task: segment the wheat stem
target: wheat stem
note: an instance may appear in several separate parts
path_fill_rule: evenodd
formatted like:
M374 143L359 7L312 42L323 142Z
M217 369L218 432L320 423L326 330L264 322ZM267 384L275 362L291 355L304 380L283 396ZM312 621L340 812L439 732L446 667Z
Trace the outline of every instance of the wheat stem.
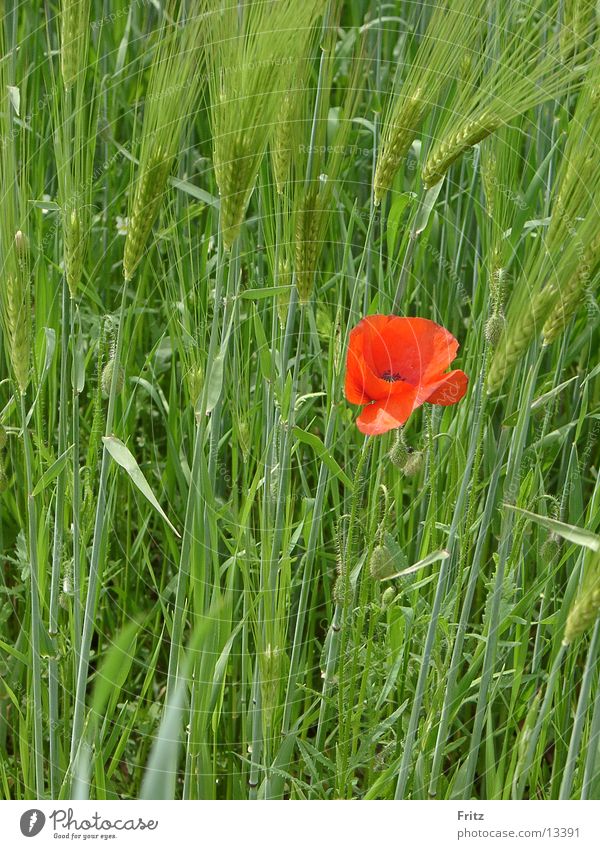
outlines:
M20 413L24 447L27 499L28 530L31 614L31 672L33 681L34 745L36 789L36 796L39 800L44 798L43 716L42 687L40 645L40 630L42 626L39 591L39 569L37 539L38 528L36 502L33 493L33 456L27 421L28 421L25 400L25 395L23 391L20 395Z
M91 644L93 633L97 595L101 574L100 556L106 519L107 486L110 457L106 444L103 444L101 466L96 505L94 529L81 641L81 648L77 673L70 753L70 765L73 770L82 736L84 724L87 678L89 669ZM127 281L122 285L121 300L117 323L114 359L117 366L113 372L106 417L105 435L110 436L112 432L117 392L118 370L121 358L122 342L127 295Z

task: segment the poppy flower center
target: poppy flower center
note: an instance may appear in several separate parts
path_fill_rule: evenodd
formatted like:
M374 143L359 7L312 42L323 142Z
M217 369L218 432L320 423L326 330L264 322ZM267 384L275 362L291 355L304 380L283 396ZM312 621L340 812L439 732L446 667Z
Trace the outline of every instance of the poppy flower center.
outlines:
M387 370L381 374L381 378L387 382L391 382L404 381L405 379L400 373Z

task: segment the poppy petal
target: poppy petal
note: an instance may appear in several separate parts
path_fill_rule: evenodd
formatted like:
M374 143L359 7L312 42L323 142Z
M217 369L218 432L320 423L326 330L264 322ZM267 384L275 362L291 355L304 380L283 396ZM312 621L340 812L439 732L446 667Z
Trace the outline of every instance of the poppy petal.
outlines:
M364 350L364 358L375 374L380 376L384 374L398 375L404 380L415 385L426 383L443 372L455 358L458 348L458 342L449 331L432 321L421 318L407 318L395 316L371 316L365 319Z
M366 393L365 388L364 367L364 363L362 355L362 334L353 336L359 328L355 328L350 335L350 344L348 348L346 365L345 384L344 390L347 400L353 404L365 404L372 400Z
M345 391L346 398L350 403L363 404L373 400L386 400L394 391L394 384L378 376L372 369L368 360L364 355L364 351L366 338L373 328L388 322L388 316L371 316L363 320L350 333L346 364ZM384 319L385 322L371 322L370 319ZM380 330L375 329L375 334L380 336Z
M430 386L433 390L426 399L429 403L445 406L456 404L465 395L468 385L468 377L462 370L454 370L442 376L440 380Z
M377 401L364 407L357 419L358 430L367 435L378 435L399 427L405 423L413 410L416 391L414 387L404 384L405 392L397 392L384 401Z

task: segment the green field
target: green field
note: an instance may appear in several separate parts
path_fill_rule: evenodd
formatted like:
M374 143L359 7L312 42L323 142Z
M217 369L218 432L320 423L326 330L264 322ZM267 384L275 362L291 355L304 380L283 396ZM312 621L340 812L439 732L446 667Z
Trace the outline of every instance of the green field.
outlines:
M43 3L1 1L0 47L0 799L600 799L600 450L600 306L600 36L594 0L239 0L49 0Z

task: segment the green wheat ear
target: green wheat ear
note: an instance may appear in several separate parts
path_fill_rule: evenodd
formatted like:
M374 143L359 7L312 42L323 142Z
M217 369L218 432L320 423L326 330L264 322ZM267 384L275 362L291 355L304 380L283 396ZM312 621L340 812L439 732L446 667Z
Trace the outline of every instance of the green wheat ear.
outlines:
M581 225L581 218L592 218L586 240L580 242L580 259L572 274L561 286L555 303L544 325L543 332L544 344L550 344L564 332L570 320L581 305L585 291L593 282L600 265L600 232L592 224L598 213L594 198L598 182L597 174L600 169L600 154L597 143L600 132L600 65L595 65L588 73L570 124L559 178L561 186L557 199L557 210L556 223L553 227L556 243L573 235Z
M575 56L579 57L580 53L584 53L591 34L596 34L596 0L564 0L561 33L561 48L565 57Z
M259 167L280 117L286 82L306 61L310 45L316 34L316 24L324 8L324 0L312 0L299 4L294 0L245 4L241 15L237 4L228 4L224 10L210 19L210 33L207 37L207 71L210 95L210 118L213 140L213 164L221 202L220 225L224 248L229 249L239 233L254 187Z
M0 147L0 245L2 260L0 283L1 324L8 357L19 393L24 396L29 382L31 351L30 257L29 241L24 231L25 214L22 210L21 192L15 192L15 187L19 188L26 183L24 175L19 169L15 147L11 142L12 121L13 109L8 96L7 63L3 61L0 65L0 134L4 142ZM0 39L3 43L3 31Z
M596 553L592 557L589 563L582 586L568 614L563 642L570 644L579 636L583 634L593 626L600 612L600 554Z
M367 64L364 54L364 42L358 42L350 69L350 79L343 101L336 113L335 130L331 129L330 115L335 57L331 35L335 28L331 27L329 44L324 47L325 53L319 93L311 109L312 120L306 120L302 126L306 137L298 147L303 152L294 167L291 218L292 225L295 280L300 302L305 304L310 300L320 257L330 222L335 194L343 186L344 166L352 150L351 137L352 121L357 114L361 81L365 77Z
M61 61L61 72L64 88L68 90L72 88L81 73L86 73L90 23L90 0L62 0L60 13L61 33L60 41L61 45L60 57Z
M394 177L405 158L412 143L419 133L423 121L437 100L444 84L457 70L469 53L473 41L484 20L485 1L481 0L456 0L452 3L442 2L434 3L434 11L405 78L398 72L392 93L384 110L381 147L378 155L374 179L374 197L377 205L391 187Z
M600 155L594 141L600 128L600 118L597 107L600 85L600 66L595 62L589 70L580 93L575 112L569 126L566 143L553 191L550 221L545 238L538 240L526 260L521 282L515 286L509 306L507 325L493 357L488 376L488 391L497 392L512 373L534 339L542 333L546 345L559 336L581 301L581 295L590 278L590 274L600 261L600 239L598 232L596 198L600 189Z
M207 11L209 5L208 0L202 0L194 6L194 16L185 18L183 5L173 5L172 15L166 18L159 32L158 43L152 65L145 99L138 168L129 201L129 222L124 250L123 271L125 279L130 280L143 256L155 221L158 214L179 149L185 126L192 115L201 91L201 84L204 67L204 40L210 16Z
M489 37L476 56L467 84L457 85L454 96L436 134L437 138L428 155L422 171L423 184L428 188L440 181L449 168L465 151L536 105L559 96L569 87L580 83L586 69L594 60L594 51L591 42L568 59L564 59L564 44L573 42L574 35L563 28L547 37L546 29L558 18L560 3L555 1L548 6L544 0L535 0L527 16L523 17L517 4L509 4L497 11L493 27L494 37Z

